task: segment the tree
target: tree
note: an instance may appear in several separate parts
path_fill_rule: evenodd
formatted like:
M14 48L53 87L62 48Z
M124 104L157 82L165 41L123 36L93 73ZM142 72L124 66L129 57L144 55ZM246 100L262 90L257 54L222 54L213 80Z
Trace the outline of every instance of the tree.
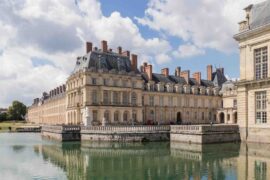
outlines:
M7 115L8 117L7 118L11 120L23 120L26 114L27 108L24 104L18 101L13 101L11 106L8 108Z
M4 113L0 113L0 122L3 121L7 120L7 113L5 111Z

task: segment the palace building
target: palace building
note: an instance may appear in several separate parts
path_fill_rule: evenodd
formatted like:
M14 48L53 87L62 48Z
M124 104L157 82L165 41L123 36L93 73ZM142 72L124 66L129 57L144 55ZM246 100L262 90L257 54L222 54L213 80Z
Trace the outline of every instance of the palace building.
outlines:
M214 72L212 65L207 65L207 79L201 79L201 72L196 72L191 75L189 70L183 70L179 67L176 68L174 74L171 75L168 68L161 69L161 73L154 73L151 64L144 63L138 69L137 64L138 60L137 55L132 54L128 51L122 51L121 47L117 47L117 52L113 52L108 46L106 41L102 41L100 50L88 41L86 44L86 54L77 58L74 70L67 80L65 84L52 90L48 93L43 93L42 98L35 99L33 104L28 109L28 121L40 124L72 124L89 126L90 125L124 125L147 124L203 124L213 122L218 122L216 115L217 109L222 108L222 99L220 92L223 83L227 81L223 68L216 68Z
M239 33L233 37L239 42L240 56L240 80L237 84L237 98L238 122L240 129L241 138L243 141L258 142L270 142L270 120L269 122L270 115L269 111L270 111L269 101L270 95L270 70L269 72L270 65L269 61L270 57L269 53L270 49L270 1L268 0L258 4L248 6L244 9L246 12L246 19L238 24L240 25Z

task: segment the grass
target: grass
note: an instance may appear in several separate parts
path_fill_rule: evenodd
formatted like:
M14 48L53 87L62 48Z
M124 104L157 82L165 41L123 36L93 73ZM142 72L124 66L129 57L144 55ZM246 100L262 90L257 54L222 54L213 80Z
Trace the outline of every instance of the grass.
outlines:
M23 121L3 121L5 122L0 122L0 132L4 132L9 131L9 127L11 127L11 130L15 130L16 128L21 126L23 125L27 125L27 123Z

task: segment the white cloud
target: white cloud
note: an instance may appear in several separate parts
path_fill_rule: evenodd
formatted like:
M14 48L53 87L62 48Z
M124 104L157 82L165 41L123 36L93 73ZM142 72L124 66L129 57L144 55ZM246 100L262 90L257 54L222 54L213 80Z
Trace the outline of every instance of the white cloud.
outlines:
M135 23L128 17L124 17L118 12L114 12L108 16L104 16L101 10L101 4L96 0L82 0L78 1L54 0L22 0L18 1L2 0L0 6L0 73L0 95L0 106L8 106L12 100L18 99L29 105L35 96L40 96L43 91L47 91L64 82L73 69L77 56L83 55L85 50L85 41L92 41L95 46L100 46L100 41L104 39L108 41L110 47L115 48L120 45L125 49L131 50L139 55L139 63L146 60L155 62L154 57L167 57L171 47L167 41L156 37L147 39L143 37ZM50 63L35 67L31 60L34 57L40 59L44 59Z
M160 54L156 56L156 60L158 64L164 64L170 62L171 60L170 56L166 54Z
M184 44L186 45L180 45L176 51L173 51L173 53L174 57L179 58L187 58L200 55L204 55L205 53L205 51L204 50L199 48L194 45L188 44Z
M136 18L141 25L146 25L153 29L169 35L177 37L186 42L190 42L200 48L211 48L223 52L231 52L236 51L236 43L232 37L237 31L238 26L237 23L244 18L244 11L241 10L249 4L263 1L265 0L226 0L222 1L212 0L196 0L192 1L180 0L177 1L173 0L150 0L148 7L145 12L145 17L141 18Z

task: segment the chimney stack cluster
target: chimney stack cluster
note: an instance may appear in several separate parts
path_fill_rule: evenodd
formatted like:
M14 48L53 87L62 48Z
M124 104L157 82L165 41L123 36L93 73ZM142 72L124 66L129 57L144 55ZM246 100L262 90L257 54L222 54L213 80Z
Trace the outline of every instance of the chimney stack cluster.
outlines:
M64 93L66 90L66 86L64 85L60 85L62 86L57 87L49 92L49 97L53 97L60 94Z

